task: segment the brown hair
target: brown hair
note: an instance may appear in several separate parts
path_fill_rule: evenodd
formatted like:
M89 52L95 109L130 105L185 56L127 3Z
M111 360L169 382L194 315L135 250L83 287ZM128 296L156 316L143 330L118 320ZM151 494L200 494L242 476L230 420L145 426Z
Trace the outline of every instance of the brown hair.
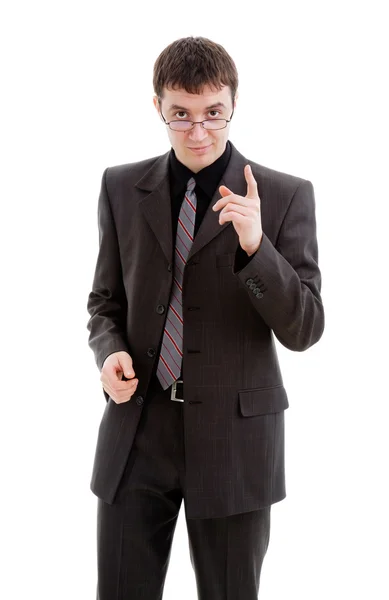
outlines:
M158 57L154 65L153 76L153 82L154 92L161 101L163 97L163 88L172 89L184 89L187 93L201 94L205 84L220 91L222 85L230 86L233 104L238 84L238 73L233 60L222 46L204 37L192 37L181 38L173 42L164 49Z

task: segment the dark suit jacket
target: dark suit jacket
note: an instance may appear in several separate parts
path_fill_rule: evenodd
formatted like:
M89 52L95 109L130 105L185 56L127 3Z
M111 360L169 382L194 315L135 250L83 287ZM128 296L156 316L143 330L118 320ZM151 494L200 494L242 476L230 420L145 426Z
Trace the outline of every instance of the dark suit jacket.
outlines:
M270 169L247 159L232 145L231 159L220 183L243 197L248 192L243 167L249 163L257 183L261 204L263 236L259 249L245 267L237 272L235 261L239 240L232 223L219 224L219 211L212 211L212 206L220 196L218 188L208 208L190 251L185 270L183 292L184 333L183 337L184 399L183 408L186 470L186 509L189 518L219 517L258 509L282 500L286 496L284 457L284 411L289 404L280 369L273 335L288 349L303 352L319 340L324 330L324 311L321 296L321 275L318 265L314 191L311 181ZM108 168L104 171L98 206L99 250L93 283L87 306L90 316L88 323L89 343L100 371L106 357L113 352L125 350L131 355L136 376L139 380L138 388L129 402L116 404L103 389L107 402L99 429L90 489L106 502L112 504L135 436L162 334L172 285L174 246L172 235L167 153L141 161Z

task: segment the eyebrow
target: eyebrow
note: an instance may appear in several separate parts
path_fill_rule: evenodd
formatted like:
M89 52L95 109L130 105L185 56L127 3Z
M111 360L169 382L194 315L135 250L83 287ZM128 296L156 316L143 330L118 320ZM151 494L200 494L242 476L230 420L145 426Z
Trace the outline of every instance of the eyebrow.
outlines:
M175 110L182 110L188 112L190 112L191 111L187 108L176 104L172 104L169 108L168 110L170 111ZM222 102L217 102L205 108L205 110L209 110L211 109L220 107L227 108Z

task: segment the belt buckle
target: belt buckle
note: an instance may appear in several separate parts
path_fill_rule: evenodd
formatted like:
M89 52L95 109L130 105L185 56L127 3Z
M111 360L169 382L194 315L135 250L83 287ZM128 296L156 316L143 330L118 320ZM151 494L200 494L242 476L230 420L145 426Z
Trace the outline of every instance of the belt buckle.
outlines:
M173 382L171 392L171 397L170 399L175 401L184 402L184 399L182 398L176 398L176 393L177 383L183 383L183 380L177 380Z

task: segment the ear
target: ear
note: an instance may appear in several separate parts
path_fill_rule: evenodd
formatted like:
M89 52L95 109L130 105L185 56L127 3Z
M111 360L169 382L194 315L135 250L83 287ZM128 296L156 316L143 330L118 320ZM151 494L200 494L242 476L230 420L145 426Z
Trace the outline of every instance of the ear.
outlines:
M154 95L153 98L153 102L156 109L159 117L162 122L164 122L164 120L162 116L161 111L160 102L159 104L157 95Z

